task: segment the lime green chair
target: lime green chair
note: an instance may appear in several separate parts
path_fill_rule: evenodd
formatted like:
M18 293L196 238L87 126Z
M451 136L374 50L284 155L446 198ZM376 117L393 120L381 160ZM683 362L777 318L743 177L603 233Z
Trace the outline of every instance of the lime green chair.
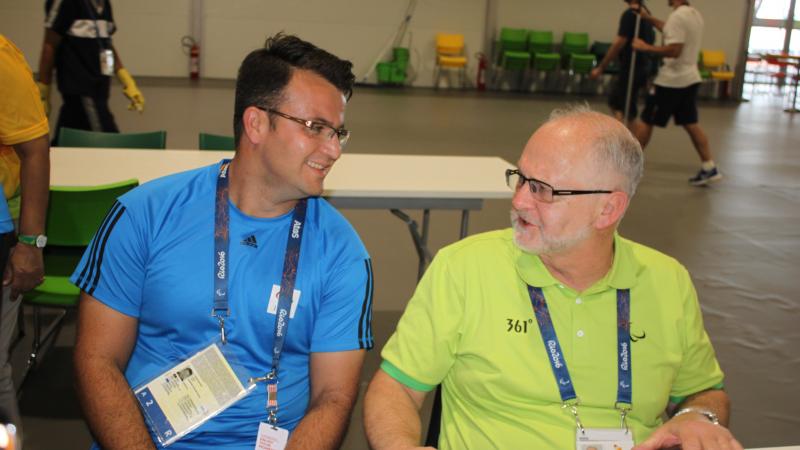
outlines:
M502 27L500 34L500 38L497 44L497 64L493 79L493 85L496 85L498 79L505 76L507 71L517 74L519 90L523 87L527 70L530 65L531 56L527 48L527 30Z
M233 136L219 135L207 133L199 133L199 150L235 150L235 142Z
M579 86L589 73L595 64L595 55L589 53L589 37L588 33L576 32L565 32L562 39L561 51L563 64L567 68L570 78L573 83L577 80ZM571 84L567 84L567 93L572 89Z
M118 197L138 185L138 180L132 179L111 184L83 187L73 187L51 186L46 223L46 233L48 237L48 244L44 251L45 269L45 279L43 283L23 296L24 305L33 307L33 343L24 374L19 386L20 390L30 372L36 366L41 348L57 335L68 309L75 306L78 301L80 290L68 280L77 265L84 251L101 225L107 213ZM41 308L51 308L59 310L56 318L42 331Z
M531 55L532 67L536 77L532 90L538 90L537 86L542 81L547 81L548 76L559 73L561 64L561 55L554 52L554 44L552 31L548 31L530 30L528 34L528 49Z
M140 133L111 133L88 131L63 127L59 130L58 145L62 147L84 147L117 148L156 149L166 149L166 131L160 131Z

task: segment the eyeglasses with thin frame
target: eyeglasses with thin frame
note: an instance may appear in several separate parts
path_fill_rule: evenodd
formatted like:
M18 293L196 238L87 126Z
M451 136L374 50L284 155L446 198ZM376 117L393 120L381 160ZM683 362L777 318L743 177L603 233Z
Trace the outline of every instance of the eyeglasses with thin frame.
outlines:
M549 184L538 179L525 177L518 169L507 169L505 172L506 184L513 190L518 190L524 183L528 184L531 192L536 199L542 202L548 203L552 203L555 196L586 195L591 194L608 194L614 192L609 190L570 190L556 189Z
M322 122L299 118L270 108L265 108L255 105L253 105L257 108L269 113L275 114L283 118L293 121L302 125L314 136L319 136L329 140L336 136L341 148L344 148L348 141L351 135L350 131L344 128L336 128L326 123ZM326 133L322 133L326 129L330 130Z

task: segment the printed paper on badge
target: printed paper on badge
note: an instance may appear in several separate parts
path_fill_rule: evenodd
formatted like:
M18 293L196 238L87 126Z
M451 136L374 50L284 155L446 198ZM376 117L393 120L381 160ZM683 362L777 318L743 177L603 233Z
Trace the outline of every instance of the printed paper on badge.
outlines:
M266 423L261 423L259 426L258 436L256 441L255 450L284 450L288 441L289 431L278 427L274 427Z
M173 442L232 404L247 392L247 388L241 383L217 345L213 344L195 355L164 372L145 385L136 389L134 393L154 432L164 444Z
M576 450L631 450L634 445L631 432L622 429L618 429L586 428L585 432L577 431L576 436Z

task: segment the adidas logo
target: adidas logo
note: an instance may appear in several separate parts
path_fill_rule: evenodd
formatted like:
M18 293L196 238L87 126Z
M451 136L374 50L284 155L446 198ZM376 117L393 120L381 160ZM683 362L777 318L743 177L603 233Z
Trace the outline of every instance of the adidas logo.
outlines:
M257 240L256 239L254 235L249 235L241 241L241 245L246 245L254 248L258 248Z

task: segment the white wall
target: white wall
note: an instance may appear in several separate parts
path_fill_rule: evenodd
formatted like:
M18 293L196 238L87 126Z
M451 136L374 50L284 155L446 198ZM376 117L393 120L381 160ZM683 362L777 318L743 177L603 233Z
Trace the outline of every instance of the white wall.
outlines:
M183 77L188 75L188 59L180 45L181 36L191 33L191 4L203 5L201 71L202 77L234 79L238 65L249 51L262 45L265 37L281 30L298 35L354 63L356 75L361 78L379 57L388 58L389 54L381 55L381 51L394 35L406 11L407 2L396 0L308 0L301 2L270 0L148 0L126 1L115 0L113 6L119 29L114 41L126 66L136 76ZM432 84L435 32L464 33L470 65L469 78L474 80L475 52L482 51L485 31L492 36L503 26L553 30L558 41L563 31L586 31L592 40L610 41L614 36L619 16L625 6L622 0L419 0L404 43L411 43L415 86L428 86ZM696 0L691 3L702 12L706 20L703 48L724 49L731 64L735 63L748 0ZM0 5L0 31L14 41L25 53L33 69L37 68L43 32L43 0L1 0ZM656 16L665 18L670 11L665 0L649 2L650 8ZM487 8L491 14L486 25Z
M249 51L262 45L266 36L282 30L299 36L354 63L354 71L360 80L378 57L389 58L390 54L381 54L387 43L391 42L406 12L407 2L394 0L358 0L340 1L312 0L301 2L242 0L234 2L222 0L206 0L204 66L206 75L213 78L233 78L242 59ZM421 0L418 4L402 45L412 44L411 62L417 72L416 85L430 85L432 81L434 36L437 31L465 33L466 44L469 51L480 48L483 36L485 0Z

